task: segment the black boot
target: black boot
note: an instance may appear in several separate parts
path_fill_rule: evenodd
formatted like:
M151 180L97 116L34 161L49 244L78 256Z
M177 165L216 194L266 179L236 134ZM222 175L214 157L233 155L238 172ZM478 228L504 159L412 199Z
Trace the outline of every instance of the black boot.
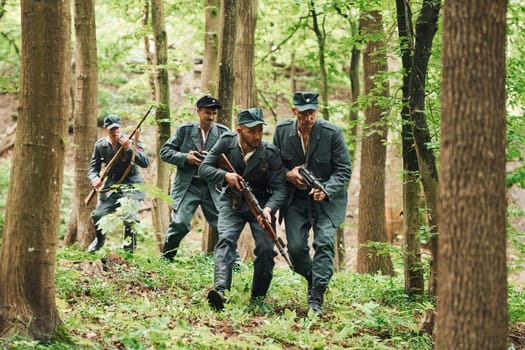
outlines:
M308 299L308 309L313 311L316 316L321 317L323 314L322 310L322 306L324 301L324 296L325 288L321 287L312 287L311 292Z
M232 271L232 267L233 266L221 263L216 263L215 267L214 278L214 287L216 288L210 290L207 296L208 301L210 305L215 309L219 311L223 309L226 301L225 295L225 291L230 289L231 285Z
M122 245L122 249L129 252L134 252L135 249L137 244L136 239L136 234L133 229L133 222L125 222L124 225L125 228L124 233L124 242Z
M89 253L93 253L95 252L104 246L105 242L105 236L100 229L96 229L96 236L94 240L92 241L88 247L88 251Z

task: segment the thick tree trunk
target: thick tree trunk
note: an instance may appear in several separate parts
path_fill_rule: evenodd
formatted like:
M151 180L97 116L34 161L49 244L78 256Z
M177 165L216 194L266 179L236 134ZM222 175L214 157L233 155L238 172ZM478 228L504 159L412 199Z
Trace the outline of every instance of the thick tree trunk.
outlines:
M436 349L507 349L507 321L506 218L506 194L505 177L506 153L505 85L506 1L454 0L445 2L443 29L443 71L440 183L440 242L438 270L440 278L437 293L437 326Z
M80 248L85 249L94 238L95 234L94 226L90 215L96 204L94 200L87 205L84 204L84 200L91 190L91 185L87 175L93 148L93 143L97 137L97 127L96 120L98 113L98 80L95 5L94 0L74 0L75 51L76 71L74 99L74 143L77 147L75 149L75 181L73 209L65 239L65 244L70 244L77 240Z
M0 262L0 336L20 335L42 340L56 338L61 324L55 301L55 263L60 206L62 191L68 118L70 114L71 61L71 18L69 1L31 1L21 0L22 28L22 50L20 95L17 132L9 185L5 225Z
M419 171L416 152L410 120L408 102L410 98L410 89L409 85L412 62L413 45L412 14L409 4L403 0L396 0L398 29L399 33L402 64L404 72L402 86L402 98L403 104L401 112L401 118L403 122L401 135L402 139L403 169L403 210L404 226L403 230L404 242L404 260L405 290L410 294L422 294L424 290L424 284L423 267L421 263L420 239L417 233L420 226L419 201L420 184L418 176Z
M428 128L424 111L425 107L426 77L428 62L431 54L433 38L437 29L437 21L442 1L430 0L424 0L420 15L417 20L413 60L409 82L410 95L409 102L409 110L418 161L418 165L425 195L428 212L428 222L430 229L429 245L432 255L429 289L429 295L435 295L438 278L437 273L438 229L438 211L437 207L438 197L438 175L435 157L432 150L429 146L431 138Z
M254 64L255 35L257 16L258 0L240 1L238 9L238 21L236 39L237 42L235 56L235 84L234 93L235 107L242 109L254 107L258 106ZM255 243L252 235L249 229L244 229L239 240L239 245L240 254L243 258L254 258L254 253Z
M237 18L238 8L238 0L221 0L221 30L219 52L219 72L218 95L223 108L218 111L217 121L222 124L230 127L232 124L233 99L235 82L234 69L234 61L236 45Z
M361 33L366 33L369 38L376 37L373 41L369 39L363 53L364 79L364 92L372 99L365 111L364 137L362 142L361 155L358 236L357 273L374 273L380 271L384 274L393 274L393 266L389 255L377 249L377 244L386 244L385 199L385 168L386 148L385 143L388 129L381 116L387 113L378 104L378 99L389 96L387 83L374 81L378 73L387 71L386 58L380 59L376 53L385 47L383 39L376 39L382 36L382 15L377 11L370 11L361 15L360 23Z
M206 93L216 96L218 83L218 51L219 47L220 11L220 0L206 0L205 37L205 41L203 63L203 68L201 76L201 90Z
M152 0L151 5L152 23L155 42L155 58L156 63L155 76L155 86L157 107L155 116L157 125L156 150L156 154L160 154L160 149L171 136L169 81L167 66L167 36L164 15L163 0ZM160 252L164 234L167 230L169 223L170 216L168 203L157 197L152 199L152 218L156 239ZM167 194L170 182L170 171L169 164L160 160L156 162L157 168L155 181L157 187Z

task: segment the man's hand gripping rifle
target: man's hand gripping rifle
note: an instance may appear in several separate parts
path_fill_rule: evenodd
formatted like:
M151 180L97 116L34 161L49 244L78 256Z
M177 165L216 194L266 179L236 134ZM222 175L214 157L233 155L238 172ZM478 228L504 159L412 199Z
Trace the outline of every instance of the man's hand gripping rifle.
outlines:
M262 217L262 227L277 247L280 254L284 259L292 270L294 270L293 266L287 254L284 249L285 247L284 243L280 237L278 237L270 222L266 218L262 209L257 199L251 190L248 183L241 179L240 184L240 191L247 203L253 215L257 218ZM234 168L225 154L221 154L218 161L219 167L229 172L236 173L235 168Z
M310 188L321 190L326 196L329 199L329 195L324 186L305 166L301 166L298 170L300 175L301 175L308 186Z
M120 147L113 157L108 163L105 168L100 172L100 177L102 183L108 175L110 170L118 159L119 159L123 152L124 148ZM130 141L132 139L140 128L142 124L150 113L154 106L155 105L151 105L147 112L144 115L138 124L129 136ZM98 189L92 188L89 194L85 197L84 202L85 205L88 205L91 200L94 196Z

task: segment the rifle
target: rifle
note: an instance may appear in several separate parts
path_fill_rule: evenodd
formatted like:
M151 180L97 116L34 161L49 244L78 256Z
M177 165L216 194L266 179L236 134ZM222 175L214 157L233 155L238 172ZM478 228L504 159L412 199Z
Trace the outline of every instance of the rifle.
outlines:
M280 254L287 263L292 271L294 270L293 266L289 258L284 249L285 245L281 238L277 236L277 235L270 222L266 218L262 209L257 199L253 193L249 185L246 181L242 180L240 182L241 187L240 191L247 203L252 213L255 217L261 216L263 223L262 227L277 247ZM220 167L230 172L237 173L235 169L230 162L224 153L220 154L218 162Z
M309 188L318 189L322 191L326 196L327 197L329 197L329 195L323 184L313 175L313 173L308 170L305 166L302 166L298 168L299 172L299 173L307 184Z
M102 183L106 177L116 161L119 159L124 149L122 146L117 151L113 157L107 164L105 168L100 172L100 177ZM135 134L150 113L154 105L151 105L138 124L135 128L130 134L129 139L132 139ZM88 195L85 197L84 202L85 205L88 205L91 200L94 196L97 191L96 188L93 187Z

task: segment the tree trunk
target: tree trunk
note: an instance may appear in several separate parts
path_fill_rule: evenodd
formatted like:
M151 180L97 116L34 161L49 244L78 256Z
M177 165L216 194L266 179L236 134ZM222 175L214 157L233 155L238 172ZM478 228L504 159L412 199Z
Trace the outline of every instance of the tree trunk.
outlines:
M403 0L396 0L398 31L399 31L401 56L403 69L402 96L402 103L401 118L403 122L401 134L402 140L403 168L403 210L404 226L403 230L404 242L404 259L405 291L410 294L424 294L424 284L423 267L421 263L421 257L419 237L417 232L421 224L419 210L419 200L420 184L418 176L418 170L417 155L414 143L412 128L410 124L410 119L408 102L410 98L410 89L409 85L414 41L412 26L412 12L409 4Z
M437 23L441 2L433 0L424 0L421 11L416 23L416 36L413 59L409 83L410 94L409 103L409 109L410 117L418 161L418 165L425 195L428 212L428 221L431 235L429 239L429 245L432 256L429 286L429 295L435 295L438 278L437 274L438 228L438 212L437 208L438 194L437 190L438 184L438 177L436 161L432 150L429 146L431 138L426 121L424 110L425 110L426 74L432 47L433 38L437 29Z
M201 90L205 93L215 96L217 92L218 80L218 52L219 48L220 12L220 0L206 0L205 37L203 64L203 68L201 76Z
M5 218L5 227L0 262L0 336L7 337L14 335L25 336L40 340L58 338L61 323L55 301L55 262L59 221L59 213L62 191L68 118L70 113L71 61L71 18L69 1L31 1L21 0L22 40L21 75L17 132L13 157Z
M438 270L440 278L437 292L437 326L436 349L507 349L507 322L506 217L506 176L505 61L506 1L501 0L488 2L480 0L454 1L445 1L443 29L443 71L440 182L440 242Z
M155 59L156 63L155 76L155 86L157 107L155 116L157 125L156 150L156 154L160 154L160 149L171 136L169 81L167 66L167 36L164 18L163 0L151 0L152 23L155 42ZM160 252L164 235L167 230L170 218L169 205L159 197L152 198L152 218L156 239ZM157 168L155 181L158 188L164 193L168 193L170 181L170 171L169 164L160 160L156 162Z
M258 106L254 64L254 51L258 1L255 0L251 1L240 1L238 11L237 41L235 59L235 86L234 90L235 104L239 109L249 108ZM244 258L254 258L254 253L255 243L251 234L250 230L245 228L240 237L238 247L239 245L240 255Z
M148 69L148 82L150 89L150 96L151 100L156 100L155 75L153 72L155 64L154 55L151 51L150 40L149 20L150 6L150 0L145 0L142 13L142 26L144 34L143 40L144 44L145 57Z
M372 99L365 111L365 120L361 153L361 162L359 208L357 269L357 273L373 273L380 271L384 274L393 274L393 266L389 254L382 252L378 245L386 243L385 202L385 168L387 127L382 115L388 113L378 105L378 99L388 97L388 86L386 82L374 81L379 72L387 72L386 57L381 58L376 55L385 47L382 32L382 17L379 11L373 11L362 13L360 21L361 33L366 33L368 37L380 37L380 39L368 40L363 53L364 81L364 92Z
M236 41L238 0L221 0L221 30L219 52L219 72L218 97L221 101L222 107L218 112L217 122L227 126L231 128L232 123L233 99L235 81L234 70L234 62Z
M80 249L85 249L95 237L95 229L90 215L97 202L92 200L88 205L84 205L84 199L91 190L91 185L87 175L93 148L93 143L97 136L97 129L96 120L98 113L98 80L95 5L94 0L74 0L75 49L76 75L75 81L74 104L74 143L77 147L75 149L75 181L73 211L64 242L68 245L78 241Z
M325 48L326 34L323 27L319 25L318 19L318 15L315 8L315 0L310 0L309 5L313 23L313 30L316 36L317 41L319 50L319 59L320 81L320 87L319 92L321 99L321 104L322 108L321 111L324 119L329 121L328 98L328 86L326 69L325 58Z

